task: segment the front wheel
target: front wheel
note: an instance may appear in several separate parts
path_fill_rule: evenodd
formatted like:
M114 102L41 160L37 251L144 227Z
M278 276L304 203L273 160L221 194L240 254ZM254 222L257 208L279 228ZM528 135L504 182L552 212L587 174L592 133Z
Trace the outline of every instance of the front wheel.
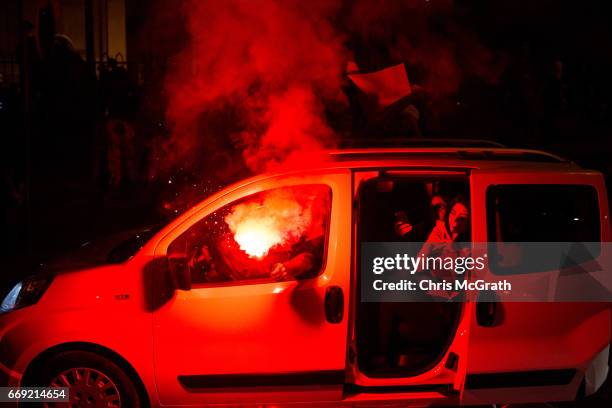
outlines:
M66 351L51 357L33 376L32 385L47 387L68 387L70 403L65 406L78 407L111 407L118 408L122 407L137 408L143 405L137 389L133 381L117 364L106 358L94 353L83 351ZM46 406L63 406L63 404L50 404Z

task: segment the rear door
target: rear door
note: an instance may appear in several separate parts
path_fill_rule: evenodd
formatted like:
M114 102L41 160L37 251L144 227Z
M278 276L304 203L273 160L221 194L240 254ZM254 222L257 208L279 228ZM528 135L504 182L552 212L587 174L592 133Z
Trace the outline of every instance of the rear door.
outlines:
M579 390L584 372L596 356L606 352L610 338L610 323L609 304L591 302L585 303L555 302L508 302L479 303L473 310L474 315L470 322L470 334L466 384L464 399L466 403L558 401L573 399ZM605 242L610 241L609 217L603 177L597 173L584 171L576 172L474 170L471 175L471 198L473 213L473 241L478 242L552 242L561 241L584 242L588 241ZM554 291L559 272L553 268L546 270L533 269L521 275L521 280L532 287L539 286L544 290ZM487 280L494 281L501 278L495 266L502 258L490 259L485 273ZM479 245L479 250L486 251L487 245Z

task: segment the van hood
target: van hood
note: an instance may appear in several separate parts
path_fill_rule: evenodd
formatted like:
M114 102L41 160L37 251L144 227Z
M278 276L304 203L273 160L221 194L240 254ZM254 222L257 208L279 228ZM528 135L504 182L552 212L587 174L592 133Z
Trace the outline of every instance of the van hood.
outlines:
M57 273L96 268L102 266L120 264L128 260L135 255L142 246L161 228L158 224L154 226L144 227L120 232L101 238L83 242L76 248L62 255L51 258L43 262L37 264L33 272L38 273Z

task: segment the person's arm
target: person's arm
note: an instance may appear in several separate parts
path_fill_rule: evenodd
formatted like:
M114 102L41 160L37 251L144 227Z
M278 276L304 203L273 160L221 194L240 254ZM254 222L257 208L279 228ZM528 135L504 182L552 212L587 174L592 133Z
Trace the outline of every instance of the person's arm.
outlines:
M296 256L285 262L274 264L270 273L272 278L279 281L291 278L299 278L303 275L311 271L315 266L317 259L316 254L321 252L324 241L324 235L305 242L297 252L300 252Z
M418 255L419 256L428 257L433 255L435 256L439 256L440 252L443 248L449 241L449 237L445 233L445 226L440 224L435 224L437 225L433 228L426 241L423 245ZM423 269L419 269L420 272Z
M283 263L279 263L275 264L271 272L271 276L276 280L284 280L288 278L298 278L305 273L310 271L314 265L314 256L310 253L301 253L288 261Z
M419 257L420 256L422 255L426 257L430 255L433 249L435 243L437 243L441 242L441 238L437 227L434 227L430 233L426 241L423 245L419 253Z

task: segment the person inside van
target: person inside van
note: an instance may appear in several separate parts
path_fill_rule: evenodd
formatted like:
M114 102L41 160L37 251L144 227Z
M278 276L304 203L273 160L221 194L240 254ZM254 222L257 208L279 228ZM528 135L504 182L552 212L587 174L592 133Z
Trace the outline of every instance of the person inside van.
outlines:
M444 217L437 219L433 228L427 239L421 252L426 256L431 253L437 243L466 242L470 240L470 225L469 220L470 214L469 209L469 205L463 196L458 196L452 200L448 206L448 212L446 212L446 208L439 203L437 204L438 208L438 213Z
M438 194L432 196L431 202L431 206L433 215L434 224L440 220L444 221L446 217L447 203L446 199L442 196Z
M324 242L324 236L322 235L309 240L302 240L293 246L291 253L296 254L286 261L274 263L270 271L270 276L277 281L282 281L290 279L301 279L306 278L320 270L322 262L322 258L324 250L323 246Z
M426 185L423 183L397 183L388 201L392 210L393 218L393 241L414 242L420 242L424 241L432 224L428 204L429 200ZM381 222L385 220L381 217Z
M397 235L405 239L412 235L417 235L411 233L415 232L415 228L409 219L405 211L399 211L394 213L395 217L394 230ZM444 222L446 215L446 201L439 195L434 195L431 200L432 220L436 223L439 221ZM424 224L423 220L420 225L421 226L425 225Z
M444 327L450 319L438 317L438 305L426 304L429 309L437 309L427 313L416 313L416 308L420 308L424 305L420 303L380 302L377 323L378 336L377 343L377 352L372 355L370 365L376 370L407 370L416 365L419 358L427 358L423 350L416 352L421 347L421 343L436 343L436 339L444 337ZM429 235L429 239L433 239L432 236L437 237L436 229L446 225L447 221L446 202L440 194L435 194L429 199L426 195L421 196L422 217L430 216L430 219L421 219L420 226L435 224ZM417 232L407 214L402 211L394 214L396 219L394 226L394 231L404 242L423 242L427 236L427 230ZM416 359L414 353L424 354ZM417 208L413 200L411 204L413 208ZM410 350L413 355L409 356L406 350ZM456 223L455 217L453 213L453 222ZM437 316L432 320L431 316Z
M458 303L444 303L434 302L406 304L402 303L386 302L381 304L379 320L379 337L378 342L379 354L375 355L372 364L379 369L385 370L394 367L400 370L410 367L419 356L418 349L427 350L426 344L437 344L447 338L449 329L453 324L459 308ZM456 197L447 205L440 195L435 195L431 201L435 224L420 253L426 256L454 257L465 256L469 248L460 244L470 240L469 220L469 205L462 195ZM454 291L429 291L426 295L449 299L457 295ZM455 276L448 276L447 271L429 271L434 278L455 278ZM415 313L415 308L427 307L427 313ZM429 355L423 351L424 355Z
M189 245L190 249L187 264L191 272L193 282L217 282L236 281L269 277L279 281L294 279L302 279L310 277L321 269L324 247L324 235L308 240L303 238L289 248L274 249L262 259L252 259L238 249L237 245L229 240L222 240L222 244L212 245L202 242L195 244Z
M433 223L434 227L437 221L444 221L446 217L447 201L441 194L431 192L437 187L436 183L426 183L425 186L431 198L429 204L431 212L427 214L421 211L417 214L413 214L413 217L409 217L406 211L402 210L394 212L394 231L397 236L401 237L402 241L420 242L424 241L427 236L427 232ZM414 215L420 216L421 220L413 220L410 218L415 218ZM423 196L421 201L426 202ZM414 198L412 201L414 204Z
M454 258L468 256L470 251L470 218L469 205L466 199L460 194L452 200L448 206L448 210L444 219L436 221L435 225L426 241L421 249L419 256L427 257ZM452 280L456 279L457 275L452 271L444 269L439 270L436 269L427 271L434 278ZM457 293L445 293L436 291L427 293L434 296L453 297Z

